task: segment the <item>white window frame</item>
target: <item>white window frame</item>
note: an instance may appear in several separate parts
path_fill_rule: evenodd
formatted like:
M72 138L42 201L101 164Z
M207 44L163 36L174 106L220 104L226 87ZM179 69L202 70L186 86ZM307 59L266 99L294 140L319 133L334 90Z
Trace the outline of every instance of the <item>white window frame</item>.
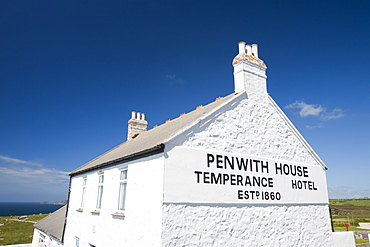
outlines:
M39 233L39 236L38 247L44 247L48 246L46 244L46 235L45 235L41 233Z
M87 177L85 177L87 176L83 177L83 183L82 190L81 201L81 205L80 205L82 209L84 207L84 203L85 199L86 191Z
M128 166L122 168L118 171L120 171L119 176L120 176L119 187L118 206L118 211L120 212L124 212L125 210L126 203L127 199L127 182L128 170Z
M79 237L75 236L75 247L79 247L79 243L80 239Z
M98 189L97 198L96 209L101 209L101 206L103 194L104 177L104 173L102 172L100 172L98 178Z

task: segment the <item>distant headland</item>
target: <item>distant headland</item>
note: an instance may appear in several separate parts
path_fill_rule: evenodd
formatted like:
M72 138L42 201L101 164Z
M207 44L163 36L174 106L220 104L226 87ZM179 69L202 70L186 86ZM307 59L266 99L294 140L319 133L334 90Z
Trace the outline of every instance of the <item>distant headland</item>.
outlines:
M62 200L64 201L56 202L52 202L46 201L40 202L40 204L44 204L59 205L66 205L68 201L69 200Z

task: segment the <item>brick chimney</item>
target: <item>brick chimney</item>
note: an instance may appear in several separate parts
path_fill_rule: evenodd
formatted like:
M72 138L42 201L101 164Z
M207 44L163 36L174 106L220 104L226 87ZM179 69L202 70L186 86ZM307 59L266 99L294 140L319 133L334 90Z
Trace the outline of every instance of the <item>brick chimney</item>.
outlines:
M147 130L148 123L145 119L145 115L146 114L133 111L132 114L131 118L128 122L128 137L127 139L128 141L133 139L139 135L141 133L146 130Z
M262 103L266 100L268 95L267 93L266 78L267 80L266 71L267 68L265 64L258 56L258 48L257 44L248 45L244 42L239 42L238 45L239 50L239 54L234 58L232 64L234 67L234 84L235 88L234 90L236 93L246 91L248 98Z

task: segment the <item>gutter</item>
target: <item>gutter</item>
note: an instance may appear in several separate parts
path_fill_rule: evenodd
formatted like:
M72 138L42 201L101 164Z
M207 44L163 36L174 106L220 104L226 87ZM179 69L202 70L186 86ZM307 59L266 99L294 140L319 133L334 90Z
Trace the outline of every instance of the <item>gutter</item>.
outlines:
M151 148L137 152L137 153L130 154L126 156L117 159L102 163L96 166L88 168L82 169L80 171L76 171L69 174L70 176L71 177L85 172L99 169L103 167L107 167L116 165L120 163L124 163L135 160L164 152L165 144L160 144Z

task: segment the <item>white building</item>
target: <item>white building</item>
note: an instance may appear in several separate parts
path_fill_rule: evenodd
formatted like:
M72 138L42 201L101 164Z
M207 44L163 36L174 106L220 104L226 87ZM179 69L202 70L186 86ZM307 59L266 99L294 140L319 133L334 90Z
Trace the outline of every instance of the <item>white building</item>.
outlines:
M36 225L34 241L36 247L41 234L49 241L51 236L56 244L70 246L265 246L333 246L325 172L326 166L268 94L266 84L266 66L258 56L257 45L249 45L239 42L239 53L233 60L235 84L235 92L150 130L146 131L145 115L133 112L129 125L129 136L127 141L72 172L68 207L63 228L57 237L50 233L54 223L47 218Z

